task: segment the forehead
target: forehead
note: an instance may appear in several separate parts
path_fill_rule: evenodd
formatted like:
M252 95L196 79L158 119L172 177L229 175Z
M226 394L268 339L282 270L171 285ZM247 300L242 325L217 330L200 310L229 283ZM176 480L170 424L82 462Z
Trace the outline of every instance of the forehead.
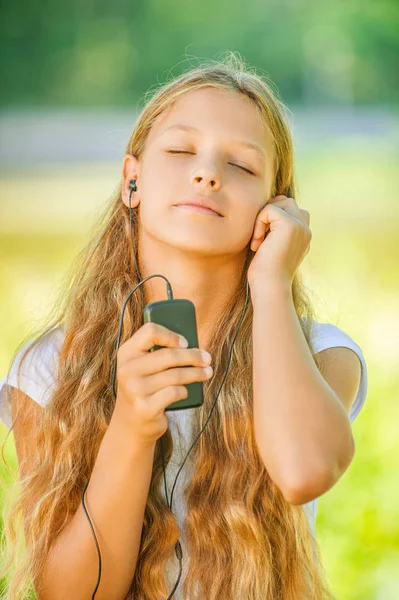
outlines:
M170 134L174 135L181 130L173 125L184 125L197 128L199 134L211 134L227 140L237 140L246 141L265 149L265 154L270 156L272 149L272 137L267 124L261 116L258 109L252 101L241 93L235 91L223 90L208 87L188 92L176 100L173 105L166 110L158 117L151 130L149 138L157 137Z

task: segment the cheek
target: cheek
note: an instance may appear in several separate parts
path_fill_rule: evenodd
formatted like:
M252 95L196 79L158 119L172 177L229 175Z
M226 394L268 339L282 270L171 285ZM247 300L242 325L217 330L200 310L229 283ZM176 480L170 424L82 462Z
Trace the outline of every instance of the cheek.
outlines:
M141 173L141 198L143 203L145 204L161 206L166 203L167 205L173 181L170 171L165 164L158 156L149 158L147 164L143 165Z
M234 239L234 245L239 252L248 245L252 239L257 211L252 208L248 207L245 209L236 210L233 217L233 213L232 215L226 231L226 235L229 239L231 244Z
M147 156L147 160L145 165L143 165L146 172L146 174L153 176L158 173L165 177L171 177L175 173L182 172L183 166L182 159L169 155L165 152L157 150Z
M175 194L178 187L184 181L182 168L161 156L156 155L148 161L148 167L143 170L143 179L146 183L144 188L152 197L156 196L156 201L162 205L162 197L167 204L171 194Z
M244 232L253 231L253 230L257 216L261 209L261 201L258 190L254 190L254 194L248 193L248 189L236 200L234 208L234 221Z

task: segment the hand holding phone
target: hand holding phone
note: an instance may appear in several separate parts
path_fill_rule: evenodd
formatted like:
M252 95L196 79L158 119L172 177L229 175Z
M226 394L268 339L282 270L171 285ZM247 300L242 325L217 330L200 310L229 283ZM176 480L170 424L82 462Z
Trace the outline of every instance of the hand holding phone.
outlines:
M187 401L190 393L188 389L191 384L201 386L200 400L202 397L202 383L213 375L206 372L206 366L210 364L211 358L205 361L202 352L198 347L184 348L180 346L180 334L154 322L146 322L126 341L118 348L116 374L118 383L115 408L113 418L119 418L128 423L133 436L138 443L146 445L154 444L168 430L168 422L165 412L171 405ZM198 395L194 395L194 401L198 400ZM156 347L160 348L152 352Z

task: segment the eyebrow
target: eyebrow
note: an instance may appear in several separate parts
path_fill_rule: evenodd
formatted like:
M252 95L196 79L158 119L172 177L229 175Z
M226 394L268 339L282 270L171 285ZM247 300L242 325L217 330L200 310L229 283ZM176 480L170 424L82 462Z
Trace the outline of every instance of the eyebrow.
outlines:
M258 145L248 141L241 140L237 140L232 142L234 144L243 146L254 151L264 160L266 159L265 153L262 147ZM190 131L201 132L198 128L192 126L181 124L176 124L168 127L160 134L162 134L171 129L179 129L183 131Z

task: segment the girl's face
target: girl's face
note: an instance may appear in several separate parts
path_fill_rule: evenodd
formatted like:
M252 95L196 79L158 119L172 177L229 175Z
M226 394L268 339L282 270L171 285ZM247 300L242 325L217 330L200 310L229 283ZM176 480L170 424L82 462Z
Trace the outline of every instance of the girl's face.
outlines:
M185 94L157 119L147 139L142 157L139 161L129 155L125 157L124 172L128 180L136 175L138 191L133 194L132 199L138 196L140 201L140 211L141 235L180 249L208 255L236 254L244 250L250 241L258 212L263 208L270 196L273 172L273 147L271 135L250 100L238 93L210 88L203 88ZM211 200L220 210L223 216L212 215L183 209L174 205L195 197ZM129 206L128 199L124 198L124 202Z

